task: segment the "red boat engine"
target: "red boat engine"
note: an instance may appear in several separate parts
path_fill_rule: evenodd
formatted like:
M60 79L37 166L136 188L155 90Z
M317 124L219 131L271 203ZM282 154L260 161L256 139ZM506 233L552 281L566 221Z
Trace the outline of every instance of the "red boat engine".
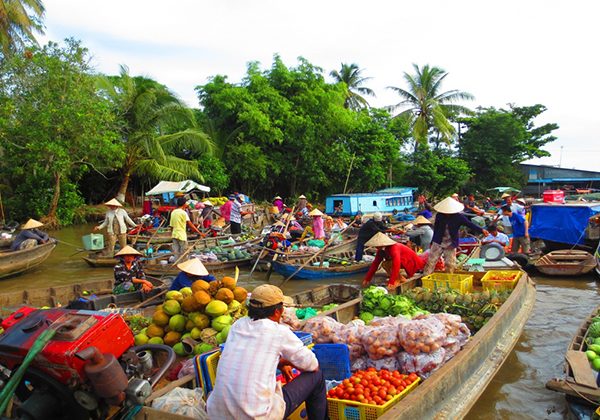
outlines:
M55 329L56 333L53 338L36 357L27 370L15 393L21 403L17 409L17 415L25 419L84 419L105 417L108 407L131 403L140 405L150 394L154 384L174 360L174 354L168 346L147 346L133 347L134 341L133 335L123 318L118 314L81 310L54 309L42 310L22 308L1 323L6 332L0 336L0 364L11 371L15 371L23 361L30 348L42 332L49 328ZM147 377L152 371L147 362L141 363L138 358L147 349L169 352L169 359L152 379Z

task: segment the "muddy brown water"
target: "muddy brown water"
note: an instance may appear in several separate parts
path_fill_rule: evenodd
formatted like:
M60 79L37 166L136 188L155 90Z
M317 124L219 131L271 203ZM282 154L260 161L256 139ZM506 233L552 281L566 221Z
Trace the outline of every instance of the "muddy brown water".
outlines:
M566 348L576 330L583 320L600 302L596 279L593 275L569 279L535 277L537 288L536 305L515 348L467 417L468 420L483 419L561 419L569 416L564 396L546 389L544 383L551 378L561 376ZM88 280L106 279L112 277L112 268L90 268L81 258L85 253L74 254L81 245L81 236L91 232L91 226L76 226L54 232L53 236L72 245L60 243L48 260L35 270L18 277L0 280L0 292L81 282ZM328 281L294 281L285 284L284 291L289 294L332 282ZM251 279L248 275L249 269L245 267L240 274L240 283L251 288L264 282L264 273L255 272ZM334 281L359 285L362 278L358 276ZM274 273L270 281L276 284L284 279Z

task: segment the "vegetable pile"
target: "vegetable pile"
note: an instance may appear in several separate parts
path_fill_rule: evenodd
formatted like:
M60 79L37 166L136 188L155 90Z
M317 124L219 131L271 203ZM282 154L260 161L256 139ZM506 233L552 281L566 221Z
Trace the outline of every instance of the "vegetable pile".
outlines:
M480 292L482 293L468 293L462 294L456 290L452 289L437 289L432 291L425 288L415 288L408 291L405 295L414 300L418 306L432 313L438 313L442 312L459 315L472 332L476 332L484 326L487 322L497 311L510 295L511 291L503 291L499 292L495 290Z
M167 291L165 302L154 312L149 325L139 331L140 319L134 319L130 326L135 335L135 345L152 344L165 344L171 346L178 355L182 356L190 354L190 348L194 354L200 354L210 350L225 342L231 325L234 321L246 315L247 311L245 304L247 292L244 288L236 286L236 280L230 277L225 277L220 281L216 280L209 283L202 280L195 281L191 287L184 288L179 291ZM184 346L184 339L188 346Z
M390 295L384 288L376 286L371 286L363 292L363 300L361 304L361 313L360 318L368 324L374 317L393 316L403 315L410 318L417 315L426 314L427 312L423 310L415 304L414 300L402 295Z
M600 371L600 317L597 316L592 319L592 322L588 328L586 342L586 355L592 367L596 371Z
M383 405L401 393L412 384L420 379L414 373L408 375L400 373L398 370L390 371L385 369L378 371L373 368L367 368L369 369L356 371L349 379L345 379L341 384L328 391L327 396L332 399L337 399L353 401L365 404L378 405Z

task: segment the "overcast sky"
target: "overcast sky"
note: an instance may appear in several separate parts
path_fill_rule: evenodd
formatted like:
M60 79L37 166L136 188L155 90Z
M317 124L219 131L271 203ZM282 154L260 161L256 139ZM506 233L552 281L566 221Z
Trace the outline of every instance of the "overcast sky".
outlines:
M552 156L534 162L558 166L562 154L562 166L600 171L600 111L596 102L600 96L600 85L598 81L600 32L598 1L508 0L494 2L477 0L381 1L346 1L224 0L212 1L190 0L157 1L153 0L43 0L46 7L46 40L60 40L70 36L79 39L91 50L97 70L116 75L120 64L127 64L132 74L150 76L172 89L191 106L199 105L193 88L217 73L227 75L235 83L244 75L247 61L258 61L269 68L274 54L280 54L287 65L295 65L299 55L328 72L343 63L357 63L371 79L367 84L378 96L370 101L373 106L386 106L399 100L386 86L403 86L402 72L412 71L412 63L436 65L450 72L442 88L465 90L475 95L475 101L465 104L471 107L543 104L549 109L537 123L556 122L561 128L555 132L559 139L547 147Z

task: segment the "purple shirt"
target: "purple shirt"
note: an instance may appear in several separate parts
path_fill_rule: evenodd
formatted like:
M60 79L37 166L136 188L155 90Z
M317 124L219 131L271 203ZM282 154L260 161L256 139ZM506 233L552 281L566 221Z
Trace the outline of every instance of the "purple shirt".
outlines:
M433 242L441 245L446 229L448 229L452 242L453 248L458 248L459 240L459 230L461 226L466 226L474 230L479 233L483 233L483 229L479 226L471 222L467 217L460 213L454 214L449 214L437 213L434 226Z

